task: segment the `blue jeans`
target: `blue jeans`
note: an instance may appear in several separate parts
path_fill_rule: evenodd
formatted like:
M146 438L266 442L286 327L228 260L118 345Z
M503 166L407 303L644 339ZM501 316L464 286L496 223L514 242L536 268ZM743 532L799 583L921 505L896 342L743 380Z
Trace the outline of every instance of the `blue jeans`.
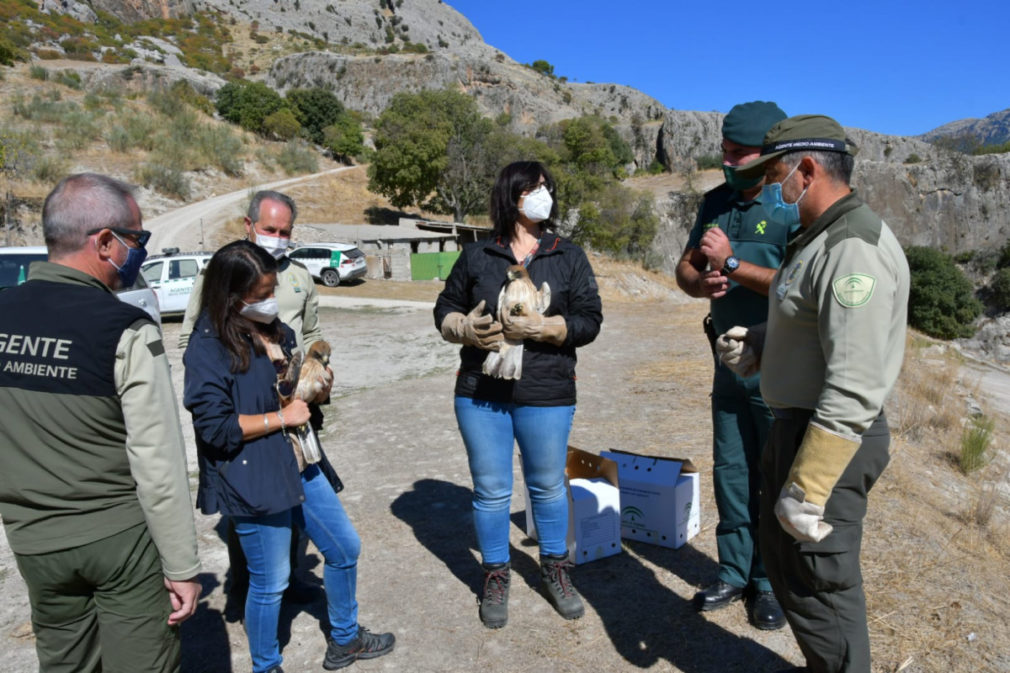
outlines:
M489 402L466 397L455 397L455 410L459 429L467 451L470 470L474 486L473 505L475 527L483 563L493 564L509 562L510 499L513 485L513 446L518 442L524 477L530 493L534 521L537 529L541 555L562 555L567 553L568 503L564 480L568 439L575 410L574 406L541 407Z
M339 644L349 643L357 637L356 565L360 550L360 539L332 486L316 465L311 465L300 475L305 497L303 505L278 513L256 517L234 517L235 527L247 559L250 579L245 611L245 626L249 641L254 673L260 673L281 664L278 636L278 625L282 595L287 586L290 573L290 543L293 525L303 529L324 557L324 580L331 637Z

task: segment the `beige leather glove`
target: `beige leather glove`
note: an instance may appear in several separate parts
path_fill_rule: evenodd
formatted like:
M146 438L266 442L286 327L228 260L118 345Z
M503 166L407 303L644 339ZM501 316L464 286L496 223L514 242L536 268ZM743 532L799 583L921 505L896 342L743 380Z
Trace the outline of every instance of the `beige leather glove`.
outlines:
M837 435L816 424L810 423L795 457L788 477L775 508L776 515L783 528L799 541L821 541L833 528L822 521L825 506L834 487L862 442Z
M563 316L555 316L545 317L538 313L526 316L505 316L503 326L505 336L511 340L518 340L530 339L550 343L557 346L562 346L567 336L567 325Z
M441 333L444 339L452 343L458 343L486 350L498 351L504 339L501 323L496 322L491 315L482 315L485 309L486 301L482 300L466 315L456 312L446 315L441 326Z

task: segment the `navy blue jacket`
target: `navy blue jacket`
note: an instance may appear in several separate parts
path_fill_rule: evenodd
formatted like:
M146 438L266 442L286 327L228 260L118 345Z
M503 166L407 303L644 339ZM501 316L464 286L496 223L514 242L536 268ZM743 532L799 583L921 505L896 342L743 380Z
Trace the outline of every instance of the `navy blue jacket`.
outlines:
M484 375L481 368L488 351L465 345L460 350L461 364L455 388L455 395L491 401L534 406L563 406L576 404L575 366L577 361L576 348L591 343L599 333L603 318L597 282L585 253L576 245L552 233L544 232L539 249L527 268L537 290L546 281L551 289L551 301L545 316L564 316L567 328L567 338L560 347L544 342L525 340L522 377L517 381L504 380ZM497 303L507 267L517 263L509 247L497 238L467 244L453 267L434 308L435 327L440 329L445 316L452 312L468 313L483 299L490 314L497 315Z
M216 335L205 314L197 320L184 355L185 375L183 403L192 414L197 446L200 474L197 505L205 515L219 512L234 516L258 516L275 513L300 505L305 500L294 451L281 431L250 440L243 440L238 414L265 414L279 410L279 401L275 390L276 374L273 364L267 356L251 353L250 366L246 372L232 373L230 355ZM296 347L295 335L287 325L283 325L285 351L291 353ZM319 465L332 484L337 483L335 473L324 455Z

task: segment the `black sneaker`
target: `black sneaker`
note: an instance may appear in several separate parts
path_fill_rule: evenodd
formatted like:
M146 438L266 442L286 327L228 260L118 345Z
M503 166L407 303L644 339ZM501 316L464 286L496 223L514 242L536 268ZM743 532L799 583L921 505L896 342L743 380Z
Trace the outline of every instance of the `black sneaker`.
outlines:
M582 601L573 585L568 571L574 566L566 554L559 556L541 556L541 585L549 600L560 615L566 619L578 619L584 615L584 607Z
M484 580L482 597L480 601L479 614L481 621L487 628L496 629L506 626L508 615L508 604L510 580L510 563L484 565Z
M382 656L392 651L395 643L395 637L392 633L374 634L359 625L358 635L355 640L345 645L339 645L333 640L328 638L328 645L323 667L327 670L335 670L348 666L358 659L368 659Z

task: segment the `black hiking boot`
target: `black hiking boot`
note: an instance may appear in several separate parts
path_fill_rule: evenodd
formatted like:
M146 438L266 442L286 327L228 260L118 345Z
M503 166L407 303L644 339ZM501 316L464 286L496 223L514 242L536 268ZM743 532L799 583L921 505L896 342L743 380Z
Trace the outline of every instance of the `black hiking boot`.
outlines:
M574 565L568 558L568 554L556 556L541 556L541 585L547 597L560 615L568 620L581 618L584 614L584 607L582 601L572 583L568 572Z
M479 614L481 621L487 628L494 629L502 628L506 625L508 616L508 604L510 580L510 563L484 564L484 577L482 597L480 601Z
M323 665L325 670L336 670L348 666L358 659L368 659L382 656L392 651L395 643L395 638L392 633L374 634L359 625L358 637L346 645L339 645L333 639L328 639L328 646Z

